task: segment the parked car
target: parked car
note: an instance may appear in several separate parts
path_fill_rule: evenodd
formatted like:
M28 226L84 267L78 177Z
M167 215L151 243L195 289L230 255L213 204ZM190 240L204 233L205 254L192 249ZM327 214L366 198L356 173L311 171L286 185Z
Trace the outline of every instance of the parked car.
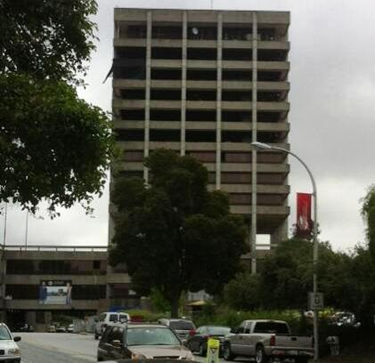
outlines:
M67 332L72 333L74 332L74 324L70 324L67 329Z
M47 332L51 333L55 333L56 331L56 326L54 324L50 324L47 329Z
M33 326L26 323L20 323L22 324L17 324L9 328L13 332L34 332L34 330Z
M173 330L165 326L158 324L134 323L122 324L118 324L108 325L99 343L97 357L97 361L103 361L125 359L153 359L162 358L167 359L190 360L194 359L193 355L189 349L183 345L181 341Z
M307 363L310 358L313 357L314 349L313 337L292 336L288 325L285 321L267 320L244 320L234 333L225 337L223 356L225 360L232 360L238 356L255 358L257 363L265 363L272 359L276 358L282 361L293 358L296 363Z
M158 322L163 325L167 326L176 332L176 333L183 342L187 342L187 339L191 336L195 335L196 331L196 328L194 324L191 320L185 319L159 319Z
M0 361L3 362L21 363L21 355L20 350L17 344L22 338L15 336L14 338L6 324L0 323L0 350L1 354Z
M56 332L59 333L64 333L68 330L63 326L59 326L57 327L56 328Z
M129 314L121 312L103 312L99 317L98 322L96 323L94 336L96 340L101 336L108 324L119 323L117 322L124 323L130 321L130 317Z
M226 335L230 334L230 327L222 326L201 326L196 330L196 334L188 338L187 343L187 347L193 352L198 352L202 356L206 356L207 350L207 343L209 338L215 338L220 340L220 352L222 352L224 345L224 339Z

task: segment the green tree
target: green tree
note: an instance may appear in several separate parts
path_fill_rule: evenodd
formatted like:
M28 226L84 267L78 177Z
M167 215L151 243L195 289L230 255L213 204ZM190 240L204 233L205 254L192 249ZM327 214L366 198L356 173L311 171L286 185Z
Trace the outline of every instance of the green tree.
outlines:
M367 193L362 202L363 202L361 212L367 226L366 233L368 241L369 250L372 257L375 262L375 185L371 185L369 188Z
M242 219L230 214L228 197L220 191L207 192L208 174L206 168L194 158L186 156L180 157L173 150L155 150L145 162L152 176L150 185L146 187L142 179L134 178L116 180L113 200L117 208L115 215L115 234L110 255L111 264L126 262L135 289L142 294L148 294L156 287L170 304L172 317L177 315L179 297L183 291L197 291L203 289L211 293L219 291L237 272L241 255L248 250L245 242L246 232Z
M110 159L113 154L113 141L107 115L98 108L90 105L78 98L73 85L81 83L78 73L84 73L90 57L90 52L95 48L93 43L95 26L89 18L98 10L94 0L40 0L26 1L0 0L0 181L0 201L20 203L22 207L34 212L41 200L49 201L49 210L52 216L57 215L56 206L70 207L79 200L87 209L94 195L102 192Z
M263 305L262 296L262 284L261 275L257 274L252 274L249 272L242 272L237 274L234 279L229 282L225 287L223 291L223 296L225 304L230 307L237 310L254 310L259 308Z

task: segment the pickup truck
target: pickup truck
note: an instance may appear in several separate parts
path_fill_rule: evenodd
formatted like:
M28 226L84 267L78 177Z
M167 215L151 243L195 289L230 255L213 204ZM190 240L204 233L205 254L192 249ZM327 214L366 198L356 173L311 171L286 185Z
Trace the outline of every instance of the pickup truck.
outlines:
M230 334L225 337L223 352L223 356L225 360L232 360L238 356L255 358L256 363L264 363L268 362L272 359L277 358L281 361L288 359L293 359L297 363L307 363L309 359L313 357L314 349L314 342L312 337L293 336L287 323L283 321L273 320L244 320L241 325Z

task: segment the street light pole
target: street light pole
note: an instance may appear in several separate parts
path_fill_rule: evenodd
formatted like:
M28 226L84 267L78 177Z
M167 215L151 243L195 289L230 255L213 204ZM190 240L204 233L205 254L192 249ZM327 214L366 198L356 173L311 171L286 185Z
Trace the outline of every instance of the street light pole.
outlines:
M252 142L253 148L257 149L270 150L274 150L286 153L291 155L297 159L303 166L306 170L311 180L313 191L314 202L313 205L314 212L313 235L313 293L315 297L318 290L318 278L317 273L318 257L318 242L317 238L318 230L318 224L317 197L317 192L316 183L312 173L306 164L302 159L292 152L284 148L269 145L264 143L258 142ZM319 349L318 316L318 310L314 303L314 315L313 319L314 333L314 362L319 362Z

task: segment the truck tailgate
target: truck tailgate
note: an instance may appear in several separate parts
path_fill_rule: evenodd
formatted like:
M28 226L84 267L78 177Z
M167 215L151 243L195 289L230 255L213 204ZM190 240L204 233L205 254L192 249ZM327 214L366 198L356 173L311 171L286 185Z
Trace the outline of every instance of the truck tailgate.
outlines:
M313 348L313 339L312 337L296 336L282 336L278 335L277 337L276 335L276 340L275 345L279 347L291 348L291 349L295 348L298 349L309 348Z

